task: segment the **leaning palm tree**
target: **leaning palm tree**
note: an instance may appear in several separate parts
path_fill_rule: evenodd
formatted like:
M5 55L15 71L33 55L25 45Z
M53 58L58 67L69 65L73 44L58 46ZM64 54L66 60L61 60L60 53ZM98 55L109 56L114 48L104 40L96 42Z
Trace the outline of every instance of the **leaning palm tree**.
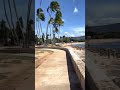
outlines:
M38 20L40 24L40 31L38 31L42 33L42 30L41 21L45 21L45 16L43 12L42 8L38 8L37 11L37 19L40 19ZM41 34L40 37L41 39ZM43 44L43 41L42 42Z
M26 28L26 30L23 30L24 28L22 17L19 18L17 11L15 0L13 0L13 3L16 16L17 20L19 25L22 30L23 43L23 47L30 47L28 45L29 39L30 37L28 27L29 29L29 25L30 19L29 21L30 17L30 14L31 10L32 0L29 0L28 3L27 17ZM23 31L26 31L26 34L23 33Z
M22 17L20 18L19 18L16 6L16 4L15 0L13 0L14 9L15 11L16 17L18 24L20 27L22 33L23 41L24 43L25 41L25 37L23 32L24 30L22 29L24 29L22 24L24 24L20 21L22 21Z
M61 11L57 11L56 14L53 24L54 28L55 28L54 31L55 32L54 35L53 40L55 37L55 33L57 33L57 35L60 30L57 28L60 28L61 25L62 27L64 23L62 19L62 15ZM58 37L59 39L59 34ZM54 39L53 41L55 41ZM55 45L55 42L54 43Z
M7 43L8 35L9 31L7 31L6 22L2 19L0 22L0 41L4 44L2 45L7 44L6 41Z
M14 36L14 34L11 27L8 17L6 9L5 0L3 0L3 3L5 15L7 22L8 25L12 35L13 38ZM15 42L15 39L14 40Z
M30 15L31 11L32 0L29 0L28 3L27 18L26 26L26 30L25 39L24 45L25 44L24 46L28 48L29 48L29 45L28 45L30 41L29 28Z
M39 24L38 26L39 22L38 24L39 20L39 18L36 18L36 26L37 34L36 32L38 39L39 37Z
M27 25L28 25L30 17L31 8L32 2L32 0L30 0L28 1L28 5L27 16Z
M17 44L18 44L19 40L18 42L18 37L16 31L15 32L15 27L13 21L12 9L11 8L10 0L8 0L8 4L10 12L11 22L14 33L14 34L16 38Z
M60 30L60 26L63 26L64 24L64 20L63 22L62 17L57 17L59 18L57 23L58 25L58 29L59 27L58 32L56 32L57 34ZM59 34L58 37L59 39Z
M54 13L60 10L60 6L58 2L56 1L52 1L50 4L50 6L48 6L47 11L49 15L49 18L46 30L46 37L48 34L48 30L49 24L53 23L51 24L53 25L54 18L53 20L52 16L52 12L54 12ZM47 36L46 38L46 44L47 42ZM52 20L51 21L51 19L52 19Z

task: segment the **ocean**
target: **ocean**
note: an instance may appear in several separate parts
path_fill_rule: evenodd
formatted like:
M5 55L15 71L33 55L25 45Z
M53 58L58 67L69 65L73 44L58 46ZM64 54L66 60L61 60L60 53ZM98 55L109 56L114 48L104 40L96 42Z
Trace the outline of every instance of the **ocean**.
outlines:
M116 49L120 49L120 42L113 42L115 43L109 42L111 43L107 43L95 44L89 46L92 48L107 48Z
M85 47L85 43L84 42L82 43L76 44L72 44L72 46L84 47L83 48Z
M116 42L112 43L107 43L95 44L89 46L89 47L94 48L107 48L116 49L120 50L120 42ZM80 43L78 44L71 44L74 46L83 47L84 48L85 47L85 43Z

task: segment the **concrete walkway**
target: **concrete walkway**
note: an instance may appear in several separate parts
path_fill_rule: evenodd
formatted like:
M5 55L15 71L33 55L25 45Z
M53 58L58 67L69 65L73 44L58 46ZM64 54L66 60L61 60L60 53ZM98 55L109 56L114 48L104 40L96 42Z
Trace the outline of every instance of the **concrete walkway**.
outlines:
M36 67L35 74L35 90L81 90L80 87L80 83L78 78L74 70L72 63L70 59L70 57L66 52L62 50L52 49L48 49L46 50L50 50L54 51L54 53L46 58L44 59L46 59L37 69Z

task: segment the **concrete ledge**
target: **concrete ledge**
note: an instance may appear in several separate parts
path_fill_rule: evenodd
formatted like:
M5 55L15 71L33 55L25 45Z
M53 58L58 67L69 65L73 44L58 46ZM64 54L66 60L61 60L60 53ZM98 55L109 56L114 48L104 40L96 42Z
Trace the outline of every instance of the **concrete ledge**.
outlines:
M85 90L85 64L75 53L71 50L69 50L70 54L71 54L72 62L74 66L74 68L81 83L81 86L83 90Z

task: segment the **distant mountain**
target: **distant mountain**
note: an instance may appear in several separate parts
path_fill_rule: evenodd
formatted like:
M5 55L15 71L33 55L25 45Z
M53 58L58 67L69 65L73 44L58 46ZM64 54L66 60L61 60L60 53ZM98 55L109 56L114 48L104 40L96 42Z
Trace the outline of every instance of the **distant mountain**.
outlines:
M85 40L85 36L80 36L80 39Z
M86 38L89 38L87 37L94 39L92 38L97 39L101 39L108 38L106 39L111 38L120 38L120 23L117 23L113 24L99 26L86 26Z
M76 41L85 40L85 36L82 36L78 37L71 37L72 40L78 40Z
M120 32L120 23L116 23L114 24L105 25L99 26L88 26L88 30L92 32L99 32L97 33L102 32Z

